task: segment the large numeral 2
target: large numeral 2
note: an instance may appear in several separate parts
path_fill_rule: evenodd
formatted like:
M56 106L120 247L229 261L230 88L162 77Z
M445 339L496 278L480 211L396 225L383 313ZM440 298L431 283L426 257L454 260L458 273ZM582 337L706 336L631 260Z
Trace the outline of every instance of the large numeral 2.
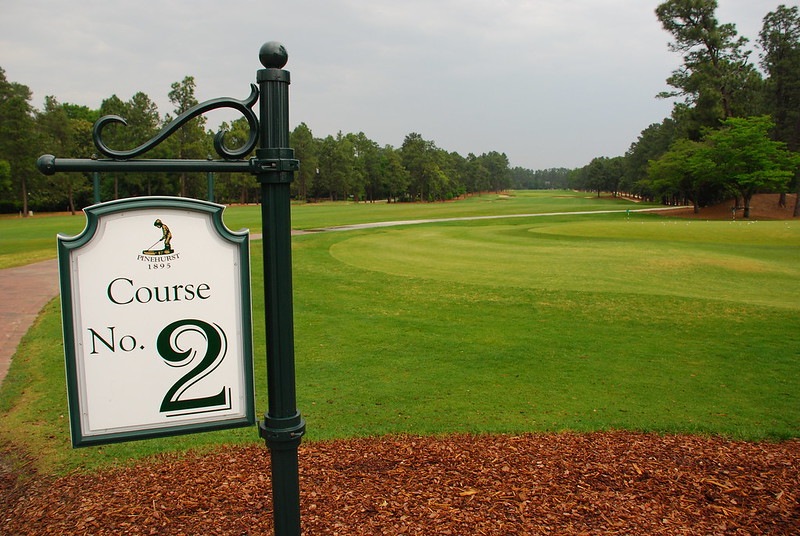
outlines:
M190 364L198 352L193 348L183 350L178 344L178 338L185 332L195 332L200 334L206 339L206 351L199 363L173 385L167 392L160 407L161 412L185 411L222 406L228 403L227 390L224 386L218 394L206 397L181 399L182 395L192 386L212 372L222 361L227 351L227 341L224 333L219 326L195 319L186 319L173 322L164 328L158 335L156 344L158 353L170 366L181 367Z

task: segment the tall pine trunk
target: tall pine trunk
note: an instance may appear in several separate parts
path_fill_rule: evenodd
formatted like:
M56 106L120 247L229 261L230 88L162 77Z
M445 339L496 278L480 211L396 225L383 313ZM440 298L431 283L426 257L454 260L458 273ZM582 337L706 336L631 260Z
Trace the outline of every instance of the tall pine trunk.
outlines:
M752 196L752 194L747 194L749 195L743 195L744 209L744 211L743 218L748 219L749 219L750 215L750 204Z
M68 197L69 207L71 215L75 215L75 207L73 195L73 188L71 180L68 184Z
M793 217L799 217L800 215L800 181L798 181L796 191L796 197L794 209L793 213Z
M26 179L23 177L21 180L21 188L23 207L23 217L28 217L28 201L27 188Z

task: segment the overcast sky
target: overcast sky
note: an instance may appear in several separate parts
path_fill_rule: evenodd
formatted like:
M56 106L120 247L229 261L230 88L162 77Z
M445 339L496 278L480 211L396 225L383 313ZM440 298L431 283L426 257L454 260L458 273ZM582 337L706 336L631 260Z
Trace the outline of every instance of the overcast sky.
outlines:
M167 96L172 83L194 75L198 101L226 96L244 99L259 67L258 50L265 41L282 42L289 52L291 128L304 121L317 137L361 131L380 144L399 147L407 134L415 131L441 148L462 153L506 152L512 165L534 169L583 166L596 156L621 156L644 128L668 116L673 104L654 95L669 88L664 81L680 63L680 57L666 48L671 36L662 30L654 13L659 0L385 0L158 0L1 0L0 63L8 79L31 87L34 107L41 108L45 95L53 95L59 100L96 108L113 93L125 100L142 90L158 105L161 115L173 111ZM754 46L764 15L786 0L719 0L718 20L732 23ZM237 117L224 111L210 114L209 127Z

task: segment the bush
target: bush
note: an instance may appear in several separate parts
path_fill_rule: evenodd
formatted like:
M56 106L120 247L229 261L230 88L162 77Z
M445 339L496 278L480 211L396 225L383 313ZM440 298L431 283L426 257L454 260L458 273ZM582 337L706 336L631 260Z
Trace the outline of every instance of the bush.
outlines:
M19 213L22 208L20 204L16 202L12 201L0 201L0 214L6 214Z

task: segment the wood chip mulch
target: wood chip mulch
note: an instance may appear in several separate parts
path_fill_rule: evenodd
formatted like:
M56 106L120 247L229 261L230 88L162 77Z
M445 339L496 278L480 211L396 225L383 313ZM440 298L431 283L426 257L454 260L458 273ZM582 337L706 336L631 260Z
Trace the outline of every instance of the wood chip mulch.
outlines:
M300 449L301 493L303 534L314 535L647 535L800 535L800 440L777 443L751 443L712 438L618 432L509 435L505 436L386 437L303 444ZM179 456L166 454L134 466L87 475L77 473L59 478L17 478L7 471L0 476L0 535L250 535L273 534L268 450L256 445Z

